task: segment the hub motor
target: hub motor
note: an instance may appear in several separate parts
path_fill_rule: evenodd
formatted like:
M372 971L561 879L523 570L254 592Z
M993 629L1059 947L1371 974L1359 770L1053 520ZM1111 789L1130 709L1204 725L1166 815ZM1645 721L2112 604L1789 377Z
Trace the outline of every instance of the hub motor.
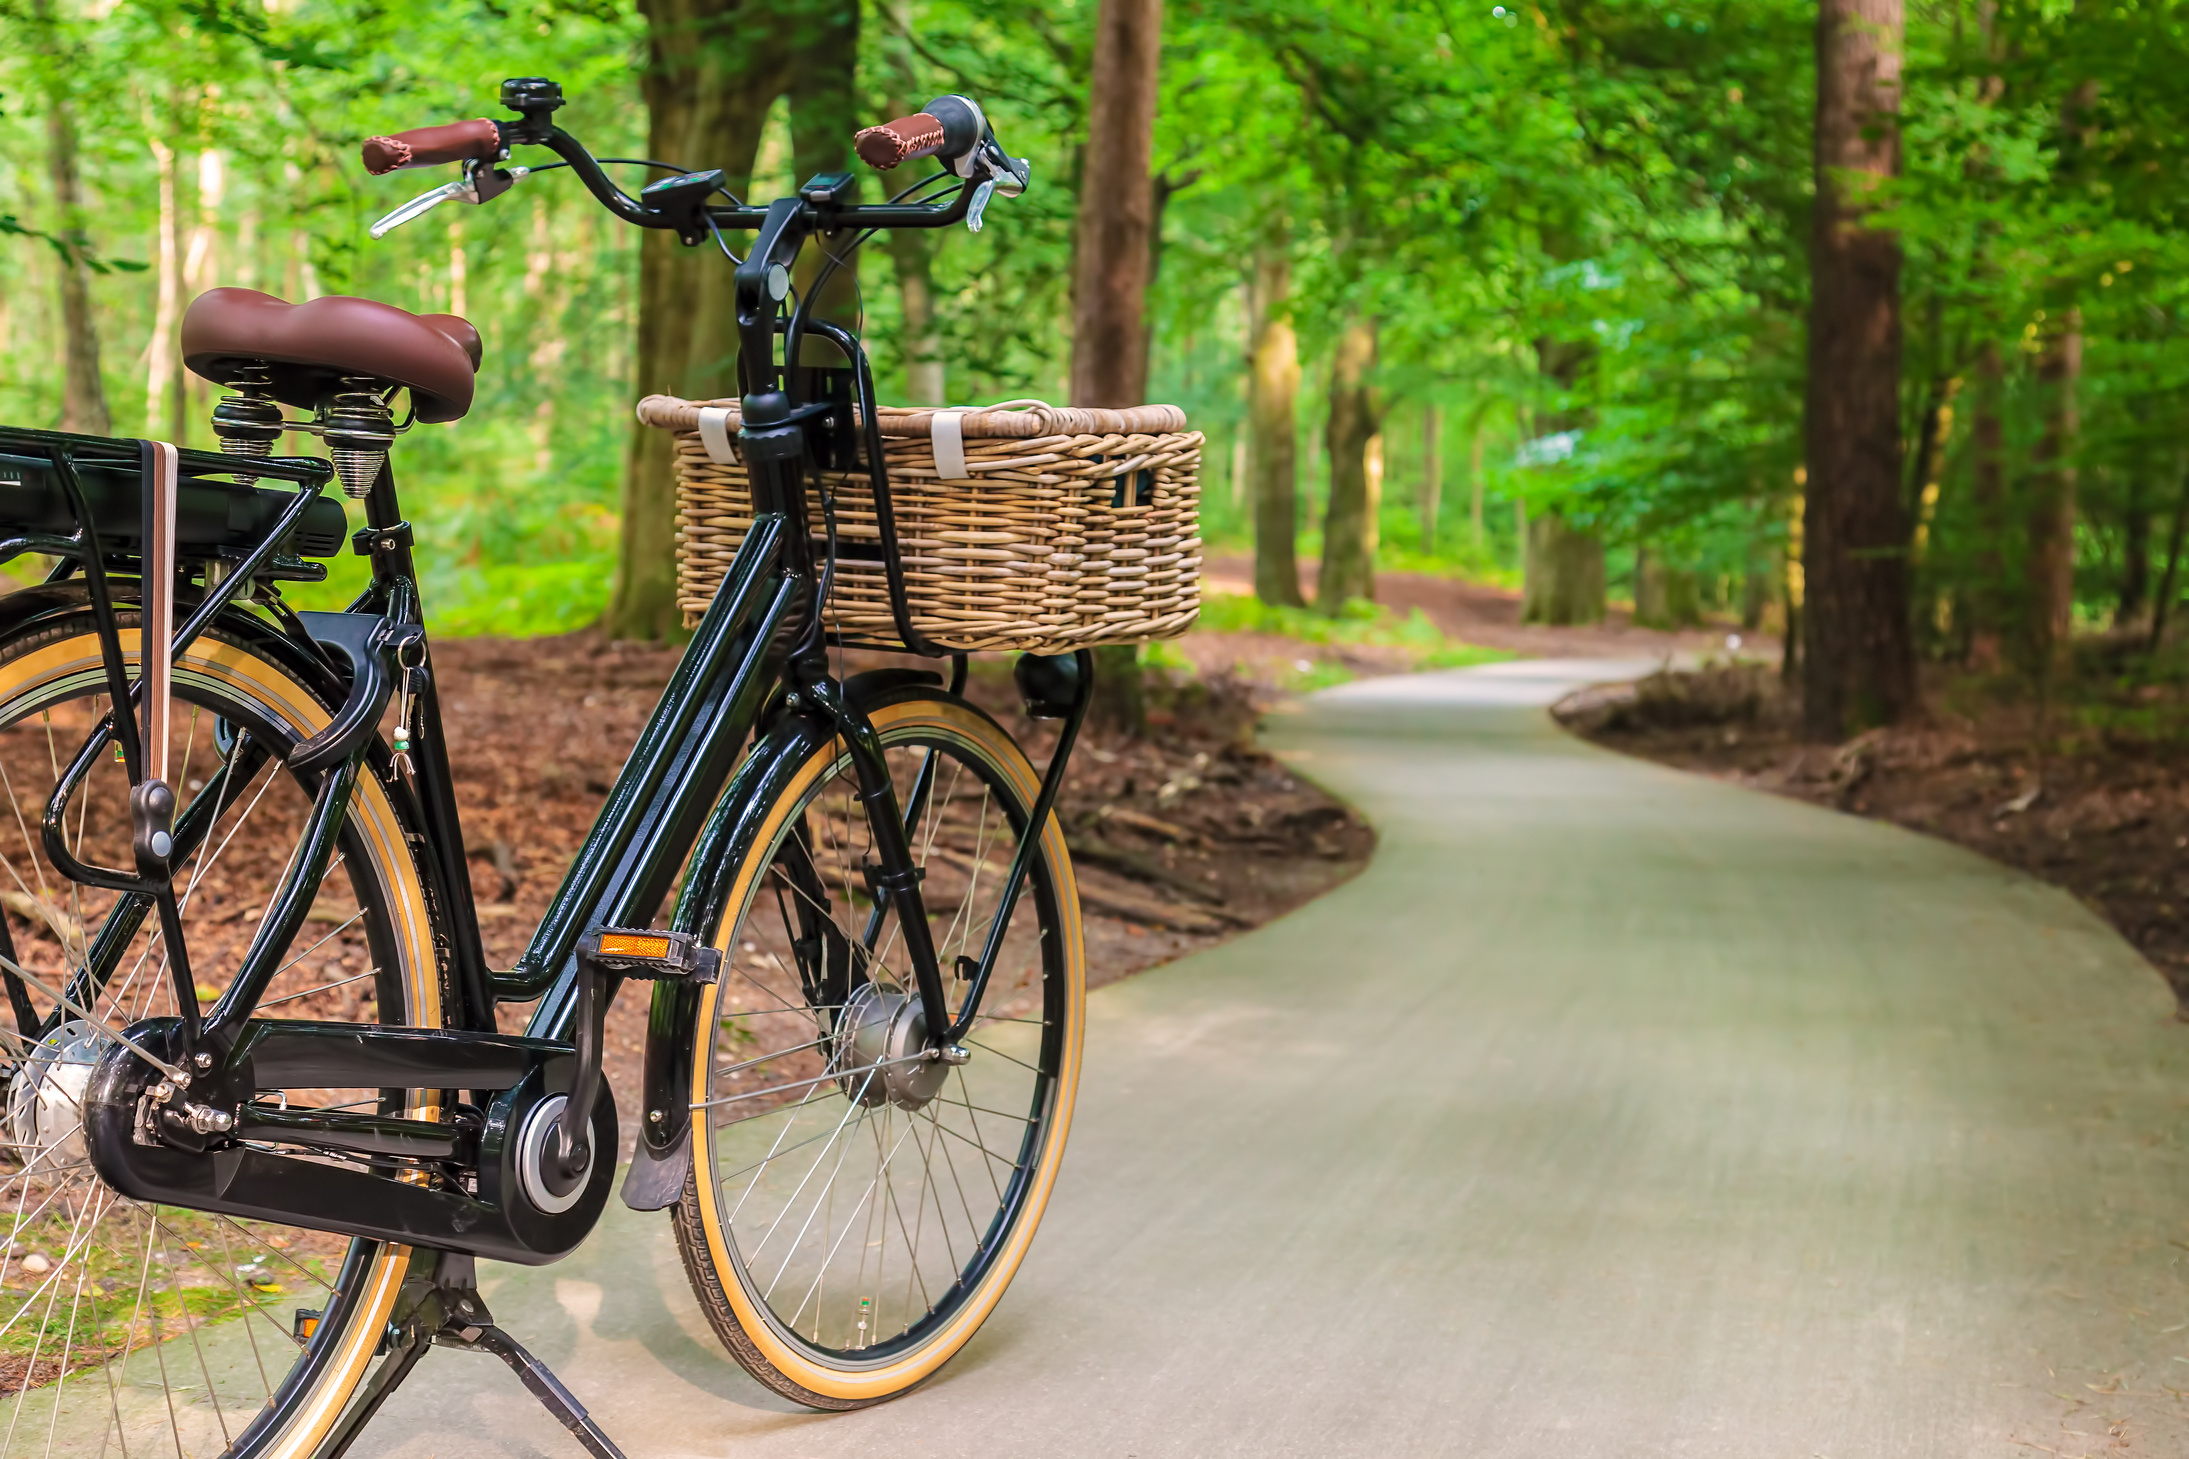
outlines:
M31 1171L56 1170L83 1162L87 1157L83 1133L83 1101L95 1066L116 1041L102 1029L85 1021L68 1021L36 1044L9 1084L7 1099L8 1134L19 1157Z
M940 1090L954 1063L964 1062L930 1048L923 1010L917 993L888 992L869 982L854 993L838 1021L832 1062L844 1091L856 1102L870 1107L889 1102L909 1111L926 1105Z

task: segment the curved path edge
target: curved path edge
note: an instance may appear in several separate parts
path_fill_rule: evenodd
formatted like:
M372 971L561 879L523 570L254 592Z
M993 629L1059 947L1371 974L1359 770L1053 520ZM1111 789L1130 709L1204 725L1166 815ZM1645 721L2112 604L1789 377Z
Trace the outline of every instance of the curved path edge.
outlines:
M616 1212L581 1254L555 1268L487 1273L496 1315L554 1366L632 1455L1160 1455L1809 1456L2179 1453L2189 1449L2189 1171L2180 1131L2189 1100L2189 1042L2162 981L2124 942L2067 896L1942 842L1615 756L1557 732L1541 707L1573 687L1653 666L1549 662L1363 682L1320 696L1268 725L1270 746L1376 822L1380 848L1369 871L1270 926L1092 995L1086 1088L1052 1212L1013 1291L966 1353L923 1391L880 1409L829 1417L791 1410L742 1378L705 1332L661 1219ZM571 1442L490 1358L436 1352L355 1453L571 1456Z

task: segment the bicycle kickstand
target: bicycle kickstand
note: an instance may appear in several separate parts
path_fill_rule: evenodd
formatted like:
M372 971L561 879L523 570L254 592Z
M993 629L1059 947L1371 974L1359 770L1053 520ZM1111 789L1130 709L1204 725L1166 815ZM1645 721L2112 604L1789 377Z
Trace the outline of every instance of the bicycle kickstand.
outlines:
M525 1386L595 1459L626 1459L619 1448L547 1366L507 1332L496 1325L476 1287L475 1259L466 1254L441 1252L430 1275L406 1281L401 1314L392 1326L388 1359L320 1450L317 1459L339 1459L431 1345L488 1353L502 1360Z

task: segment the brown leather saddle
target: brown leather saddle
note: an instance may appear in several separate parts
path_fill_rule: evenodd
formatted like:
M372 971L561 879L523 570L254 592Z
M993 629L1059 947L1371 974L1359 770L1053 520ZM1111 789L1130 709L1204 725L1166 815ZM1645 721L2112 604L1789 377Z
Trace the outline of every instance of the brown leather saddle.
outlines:
M455 314L416 315L389 305L355 297L325 296L297 305L254 290L224 286L204 293L192 302L180 326L183 361L193 371L223 386L265 371L271 398L298 409L313 409L344 388L342 381L361 377L409 388L420 422L452 422L468 412L483 348L477 329Z

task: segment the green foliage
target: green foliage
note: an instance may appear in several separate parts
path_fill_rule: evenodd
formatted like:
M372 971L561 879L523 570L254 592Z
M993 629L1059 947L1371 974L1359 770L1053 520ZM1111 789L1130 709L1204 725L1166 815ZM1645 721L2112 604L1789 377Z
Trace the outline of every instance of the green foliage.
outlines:
M1556 510L1604 535L1617 565L1640 550L1709 584L1778 581L1800 478L1811 172L1814 5L1807 0L1561 0L1452 9L1406 0L1177 0L1168 11L1154 161L1161 215L1149 321L1152 389L1207 431L1205 522L1213 550L1246 550L1250 520L1234 476L1244 418L1245 266L1283 225L1305 367L1300 410L1303 547L1311 556L1330 473L1323 443L1329 348L1348 319L1379 321L1383 567L1517 580L1521 514ZM42 426L58 419L59 269L89 264L113 428L211 443L203 383L155 395L155 335L192 290L232 282L294 297L344 291L471 317L487 341L477 406L462 424L416 428L397 457L438 623L480 631L560 632L595 612L606 590L630 420L637 239L553 170L482 209L450 205L374 244L365 224L446 171L366 178L353 159L365 135L488 112L504 75L554 75L572 99L561 120L607 156L635 156L647 131L635 73L644 24L627 0L458 0L452 7L363 0L0 0L0 256L0 418ZM2156 578L2185 477L2184 176L2189 169L2189 9L2176 1L1959 0L1908 15L1904 175L1882 200L1904 243L1908 494L1921 521L1919 608L1938 648L1954 648L1971 596L2020 574L2018 521L2059 396L2037 377L2038 354L2070 315L2081 320L2080 426L2064 458L2078 473L2080 618L2102 625L2138 563ZM1010 149L1033 159L1034 187L992 210L985 232L932 234L929 259L953 402L1065 394L1069 285L1095 0L890 0L864 17L859 92L871 116L951 90L980 96ZM885 397L905 397L903 303L891 254L878 245L860 260L861 305ZM83 227L60 219L47 166L50 117L66 105L82 144ZM1982 395L2004 430L2003 500L1978 502L1970 420ZM759 197L795 183L780 115L754 168ZM1442 424L1434 529L1425 428L1432 407ZM338 601L357 569L349 563L303 600ZM1975 377L1988 346L2004 363L1995 385ZM1935 471L1914 479L1935 424Z
M1512 654L1447 638L1418 607L1402 617L1391 609L1361 600L1348 601L1334 618L1317 610L1270 605L1248 595L1212 594L1204 600L1199 626L1212 631L1267 634L1313 645L1401 648L1413 651L1420 666L1442 668L1464 667L1510 659Z
M116 430L214 445L207 419L217 392L190 376L181 402L150 398L147 347L158 324L164 170L180 303L201 288L235 283L298 299L322 293L356 293L422 312L459 311L479 327L486 346L474 410L459 425L415 427L395 455L407 511L416 522L436 621L549 632L600 606L617 529L616 506L629 418L636 239L556 171L528 180L488 208L447 205L374 244L364 233L374 216L447 177L445 168L369 179L355 160L363 136L489 112L501 77L532 72L560 77L573 100L562 117L605 155L634 154L645 125L628 61L641 27L625 6L367 5L321 0L277 8L243 0L213 5L57 6L92 221L88 238L56 236L45 156L50 59L33 48L0 53L0 210L21 221L0 236L0 419L50 426L59 416L57 254L68 250L103 268L94 283L106 394ZM7 233L33 234L46 248L8 247ZM29 24L0 4L0 28ZM124 255L156 266L123 276ZM340 587L296 594L323 603Z

